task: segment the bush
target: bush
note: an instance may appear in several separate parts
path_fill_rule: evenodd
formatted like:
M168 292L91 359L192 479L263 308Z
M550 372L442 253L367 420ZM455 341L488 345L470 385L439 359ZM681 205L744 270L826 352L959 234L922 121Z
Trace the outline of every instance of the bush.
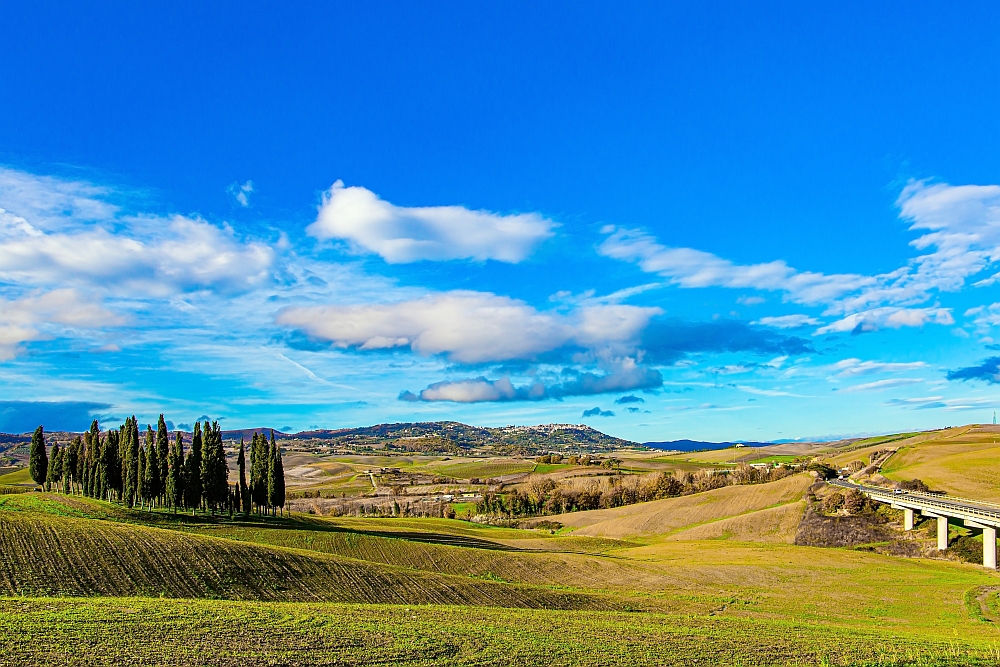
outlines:
M929 487L919 479L912 479L914 480L902 481L899 483L899 487L904 490L913 491L926 492L930 491Z
M824 513L836 513L845 503L845 498L843 494L835 492L826 497L823 506Z
M957 539L949 546L949 550L964 562L975 563L981 563L983 559L983 546L982 542L971 536L965 536Z
M812 463L807 466L807 470L810 471L816 472L819 478L824 479L829 479L837 476L837 471L828 465L821 463Z
M858 515L867 512L870 508L870 501L863 493L855 488L848 492L844 498L843 505L847 512L852 515Z

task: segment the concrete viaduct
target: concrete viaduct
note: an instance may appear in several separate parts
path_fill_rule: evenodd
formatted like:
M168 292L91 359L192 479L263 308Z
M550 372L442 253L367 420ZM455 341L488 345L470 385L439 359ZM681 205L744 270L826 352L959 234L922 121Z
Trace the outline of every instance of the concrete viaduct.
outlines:
M861 485L844 480L831 480L831 485L849 489L857 489L872 500L888 504L894 509L904 510L904 529L913 530L915 512L919 512L922 516L937 519L937 548L945 551L948 547L948 530L949 520L961 521L964 526L982 530L983 534L983 566L990 569L997 569L997 531L1000 526L1000 505L984 502L911 491L897 492L891 489Z

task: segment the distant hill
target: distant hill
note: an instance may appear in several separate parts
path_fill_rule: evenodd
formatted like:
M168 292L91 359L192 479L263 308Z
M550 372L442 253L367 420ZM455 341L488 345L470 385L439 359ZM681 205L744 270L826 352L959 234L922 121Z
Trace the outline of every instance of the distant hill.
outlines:
M285 440L320 443L354 449L369 447L400 451L425 452L457 452L480 449L488 449L495 454L529 454L551 450L603 451L634 446L638 443L609 436L586 425L552 424L534 426L478 427L456 422L434 422L382 424L366 427L344 429L307 431L285 436Z
M748 441L726 442L719 443L684 439L679 440L656 442L646 442L641 444L647 447L656 449L681 451L686 452L706 450L713 450L724 449L732 447L736 444L741 444L747 447L766 447L775 443L771 443Z

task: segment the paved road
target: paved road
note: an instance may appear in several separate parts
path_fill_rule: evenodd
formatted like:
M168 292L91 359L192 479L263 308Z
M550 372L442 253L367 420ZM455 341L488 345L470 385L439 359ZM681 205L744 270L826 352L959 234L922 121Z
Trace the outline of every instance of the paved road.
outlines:
M844 488L857 489L878 500L904 505L912 505L918 508L925 508L931 512L938 511L946 515L963 517L968 516L1000 521L1000 506L989 502L958 498L950 496L911 491L896 493L891 489L857 484L849 481L840 479L828 482L832 485Z

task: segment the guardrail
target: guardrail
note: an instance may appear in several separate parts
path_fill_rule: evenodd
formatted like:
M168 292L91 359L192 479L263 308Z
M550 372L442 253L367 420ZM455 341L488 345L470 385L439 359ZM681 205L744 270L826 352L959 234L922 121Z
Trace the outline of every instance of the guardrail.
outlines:
M995 511L971 505L965 505L960 502L956 502L964 499L943 498L919 492L908 492L901 494L897 494L892 491L876 487L869 487L850 483L846 483L842 480L832 480L831 484L845 488L855 488L871 496L882 496L890 502L904 502L916 496L914 503L928 506L930 508L938 508L965 515L978 516L995 520L1000 520L1000 507Z

